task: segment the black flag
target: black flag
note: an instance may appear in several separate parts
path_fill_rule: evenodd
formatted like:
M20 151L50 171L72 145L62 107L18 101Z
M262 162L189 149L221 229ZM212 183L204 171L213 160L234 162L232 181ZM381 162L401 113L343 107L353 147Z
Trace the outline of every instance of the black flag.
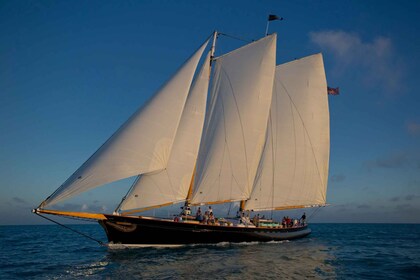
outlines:
M268 21L281 20L283 20L283 18L281 17L276 16L278 15L274 15L270 14L268 17Z

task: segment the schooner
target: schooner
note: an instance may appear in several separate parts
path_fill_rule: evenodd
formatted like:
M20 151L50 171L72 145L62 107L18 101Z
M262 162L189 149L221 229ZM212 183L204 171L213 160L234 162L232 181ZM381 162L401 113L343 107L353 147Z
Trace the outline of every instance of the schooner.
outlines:
M201 243L262 241L292 239L308 235L311 231L305 223L288 228L275 223L244 223L241 217L209 224L196 221L186 214L183 221L146 216L139 216L139 212L180 203L186 207L240 202L241 211L269 211L322 206L326 204L330 141L327 87L322 54L316 54L276 66L276 34L272 34L220 56L214 55L217 32L213 33L212 45L209 38L154 95L145 105L140 108L81 166L52 194L33 211L39 215L47 214L97 220L106 232L110 244L123 244L127 246L170 245ZM102 185L133 176L137 176L128 193L113 214L58 211L51 208L55 204Z

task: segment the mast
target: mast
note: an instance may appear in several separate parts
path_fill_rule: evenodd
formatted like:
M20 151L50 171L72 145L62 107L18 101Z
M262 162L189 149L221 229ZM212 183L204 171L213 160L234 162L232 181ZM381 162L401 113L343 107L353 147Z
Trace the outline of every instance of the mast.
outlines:
M191 199L193 192L193 187L195 176L196 169L196 165L195 164L190 184L186 200L185 205L186 206L190 204L189 202Z
M218 32L215 30L214 32L212 45L210 51L210 67L211 67L214 56L216 43L218 35Z
M189 208L191 197L192 199L194 182L196 171L196 164L195 164L193 173L190 184L189 188L185 202L183 210L186 211L188 206ZM210 61L209 66L211 71L212 62L214 58L216 43L218 35L218 32L215 30L213 34L213 38L212 45L210 51ZM211 72L210 70L209 73L209 77L210 79Z
M245 206L246 200L241 200L240 202L239 213L240 213L245 210Z

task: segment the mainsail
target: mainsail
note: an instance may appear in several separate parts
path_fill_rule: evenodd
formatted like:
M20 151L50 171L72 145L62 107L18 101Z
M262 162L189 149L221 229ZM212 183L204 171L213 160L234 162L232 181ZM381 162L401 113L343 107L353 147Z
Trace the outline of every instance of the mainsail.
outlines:
M245 209L260 210L297 208L315 205L324 205L326 201L326 194L329 160L329 119L328 100L326 92L327 88L322 55L317 54L277 66L269 121L266 139L266 143L251 197L245 205Z
M149 207L162 206L178 202L185 201L190 185L193 172L197 157L203 127L210 74L210 52L206 58L199 74L195 80L187 99L177 131L167 166L160 171L142 175L136 182L120 207L121 211L126 212L135 209L135 213Z
M206 118L197 164L197 170L194 185L194 191L191 202L195 204L210 203L219 203L242 200L250 197L256 173L264 145L274 77L276 54L276 35L274 34L252 43L216 59L211 92L211 99Z
M67 181L42 203L42 207L53 204L101 185L125 178L145 173L162 170L166 167L176 132L199 60L208 42L207 41L193 54L175 74L153 97L147 104L132 115L130 119L97 150Z

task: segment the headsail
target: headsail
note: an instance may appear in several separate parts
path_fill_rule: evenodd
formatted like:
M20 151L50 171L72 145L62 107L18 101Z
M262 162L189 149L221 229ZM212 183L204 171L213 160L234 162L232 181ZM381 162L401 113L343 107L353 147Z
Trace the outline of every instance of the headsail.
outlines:
M210 104L206 118L197 164L193 196L191 202L195 204L208 203L221 203L227 201L235 201L249 198L260 159L264 144L272 92L275 68L276 52L276 35L274 34L252 43L216 59L214 66L214 76L212 84Z
M275 85L267 134L266 144L251 198L247 202L244 208L252 210L280 209L325 204L329 162L329 115L326 80L323 62L321 54L317 54L277 66L276 70Z
M148 103L132 115L130 119L97 150L66 182L41 204L41 208L53 204L101 185L140 174L165 169L175 135L198 62L208 42L207 40L184 64L175 74L153 97Z
M210 74L210 52L206 58L199 74L190 90L172 148L168 163L165 169L155 173L141 175L123 202L120 208L123 212L133 210L141 210L150 207L160 206L178 202L185 201L189 188L197 157L203 127Z

